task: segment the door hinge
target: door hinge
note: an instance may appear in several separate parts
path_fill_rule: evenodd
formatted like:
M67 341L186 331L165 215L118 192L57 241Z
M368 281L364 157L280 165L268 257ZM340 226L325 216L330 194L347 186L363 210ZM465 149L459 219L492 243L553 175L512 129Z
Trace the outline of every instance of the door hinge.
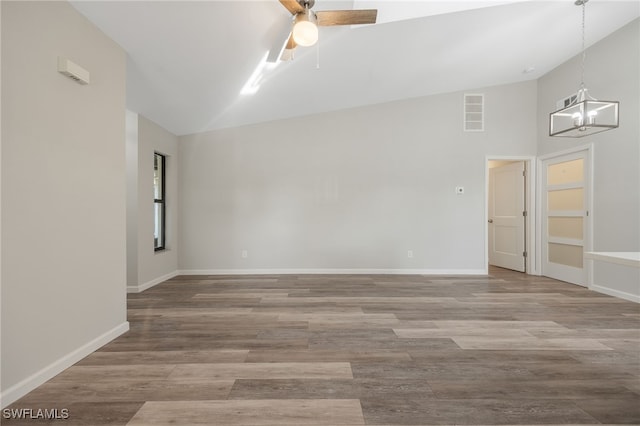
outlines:
M522 215L525 217L527 216L527 211L523 211Z
M522 174L525 178L526 176L526 171L523 171Z
M527 253L525 250L523 253L523 257L527 257Z

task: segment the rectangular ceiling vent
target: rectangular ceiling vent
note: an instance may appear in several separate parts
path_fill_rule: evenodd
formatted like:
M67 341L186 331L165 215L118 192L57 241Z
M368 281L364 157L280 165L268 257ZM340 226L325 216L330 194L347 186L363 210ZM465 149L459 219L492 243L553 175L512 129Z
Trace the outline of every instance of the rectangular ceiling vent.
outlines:
M479 132L484 131L484 94L464 94L464 132Z
M577 101L577 93L575 93L565 98L558 100L556 105L556 109L559 110L567 107L571 105Z

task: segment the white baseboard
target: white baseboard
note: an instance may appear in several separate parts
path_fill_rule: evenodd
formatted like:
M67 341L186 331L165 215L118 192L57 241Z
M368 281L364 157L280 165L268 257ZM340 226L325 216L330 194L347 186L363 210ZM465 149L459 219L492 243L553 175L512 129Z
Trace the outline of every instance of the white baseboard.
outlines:
M154 279L145 283L135 286L127 286L127 293L139 293L144 291L152 287L176 276L179 275L179 271L174 271L170 273Z
M631 301L633 302L640 303L640 295L633 294L614 289L607 287L596 285L591 285L590 289L597 292L616 297Z
M377 275L487 275L487 270L483 269L201 269L195 270L179 270L177 275L293 275L320 275L324 274L329 275L341 274L352 275L360 274Z
M111 341L129 330L129 323L126 321L59 359L13 386L9 388L0 395L0 407L4 408L17 400L82 359L93 352Z

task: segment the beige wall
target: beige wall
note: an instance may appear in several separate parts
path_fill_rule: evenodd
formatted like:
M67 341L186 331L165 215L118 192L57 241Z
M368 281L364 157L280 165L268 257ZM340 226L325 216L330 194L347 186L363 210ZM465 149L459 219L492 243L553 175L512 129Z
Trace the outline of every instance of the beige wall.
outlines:
M510 164L515 162L516 161L508 160L489 160L488 163L488 167L489 169L499 167Z
M1 370L2 405L7 404L127 329L125 281L125 52L65 2L10 2L2 1L2 247L2 336ZM82 86L57 72L57 56L66 56L91 72L91 85Z
M128 268L136 268L137 282L128 281L129 291L141 291L176 274L178 267L178 240L177 236L178 220L178 146L178 138L155 123L138 114L137 119L137 179L135 191L137 195L137 216L135 229L129 229L137 235L136 247L131 247L130 251L136 250L136 259L135 263L130 262ZM166 245L166 250L154 252L153 235L154 231L153 174L153 158L154 151L166 155Z
M138 151L139 147L138 140L139 136L138 121L138 114L128 110L126 112L126 146L127 194L126 209L127 215L126 220L127 238L126 236L127 250L127 286L129 291L136 291L138 286L138 206L139 202L138 197Z
M180 269L190 271L267 271L294 270L478 272L485 270L485 164L487 155L510 156L534 155L536 148L535 110L536 82L516 84L473 90L485 94L486 110L485 132L463 132L463 92L451 93L181 137L180 142ZM465 186L465 195L456 195L455 186ZM248 258L240 256L247 249Z

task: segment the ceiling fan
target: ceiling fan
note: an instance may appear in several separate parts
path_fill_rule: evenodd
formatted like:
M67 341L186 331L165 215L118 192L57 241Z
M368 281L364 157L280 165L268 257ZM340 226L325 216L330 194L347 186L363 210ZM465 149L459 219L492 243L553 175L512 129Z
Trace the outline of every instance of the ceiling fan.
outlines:
M315 0L279 0L282 5L293 15L293 26L291 30L287 35L286 43L283 42L280 49L275 49L274 52L269 54L268 62L276 62L278 59L285 60L291 59L293 50L297 45L304 46L312 46L317 42L318 36L318 26L356 25L359 24L375 24L377 17L377 9L349 10L328 10L315 12L311 10L315 3Z

